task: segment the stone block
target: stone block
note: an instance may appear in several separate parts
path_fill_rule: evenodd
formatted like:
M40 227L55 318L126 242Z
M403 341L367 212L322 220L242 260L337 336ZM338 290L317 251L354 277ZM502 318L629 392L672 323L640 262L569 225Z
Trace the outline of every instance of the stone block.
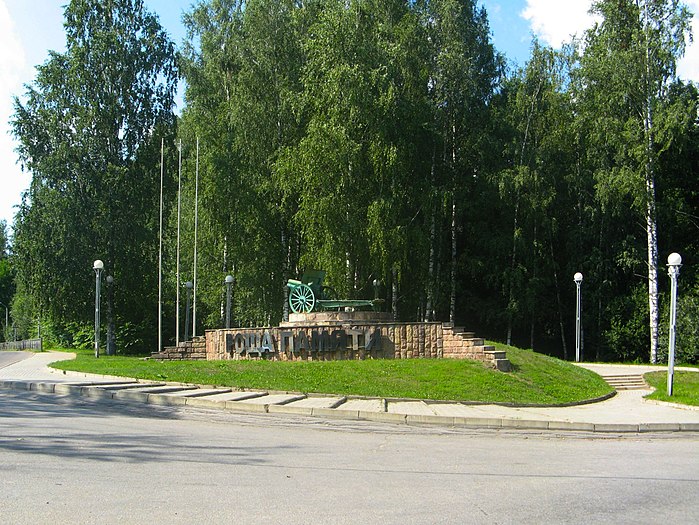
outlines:
M502 427L505 428L528 429L544 430L548 429L549 421L533 420L505 419L502 419Z
M84 387L77 385L60 384L56 384L54 388L54 393L59 394L77 395L81 395Z
M512 368L511 366L511 362L507 359L498 359L495 361L495 365L496 369L502 372L511 372Z
M358 420L359 418L359 410L328 409L330 408L312 408L312 416L317 416L337 419Z
M676 432L680 431L680 423L646 423L639 425L639 432Z
M411 415L406 415L406 423L409 425L431 425L454 426L454 417L431 415L421 415L413 414Z
M498 418L463 417L453 417L454 425L471 428L502 428L502 424L503 420Z
M604 423L595 423L594 426L594 432L611 433L639 433L639 424L626 424Z
M150 394L143 392L138 392L126 390L122 390L113 393L113 397L114 399L147 403ZM101 392L107 392L106 390Z
M225 401L225 407L226 409L240 412L267 413L269 405L265 404L255 404L238 401Z
M93 387L80 387L80 394L85 397L93 399L112 399L114 395L114 392Z
M563 421L550 421L548 426L549 430L570 431L594 432L594 424L590 423L569 422Z
M162 406L178 406L186 404L186 398L182 397L164 394L150 394L147 399L147 403Z
M276 405L272 404L268 406L268 412L271 413L294 414L294 415L313 416L313 407L308 407L289 405Z
M359 411L358 416L359 419L380 422L402 424L406 422L406 414L400 414L384 412L363 411Z
M56 384L52 383L35 383L33 384L32 385L31 390L44 393L54 393Z
M12 383L11 381L12 388L16 390L31 390L32 383L28 381L13 381Z
M225 401L203 398L184 398L186 406L190 406L202 408L209 408L218 409L225 408Z

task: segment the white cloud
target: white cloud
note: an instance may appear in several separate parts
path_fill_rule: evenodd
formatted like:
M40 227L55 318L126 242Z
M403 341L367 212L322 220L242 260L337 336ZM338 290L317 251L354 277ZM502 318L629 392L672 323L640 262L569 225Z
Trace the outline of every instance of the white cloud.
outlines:
M21 194L28 187L29 181L29 176L21 171L16 163L15 145L9 134L10 128L8 121L13 113L12 96L20 93L28 69L25 58L25 54L17 34L14 23L7 8L5 0L0 0L0 180L2 180L2 190L0 194L0 219L5 219L9 226L12 222L15 211L12 207L19 203Z
M585 30L592 26L594 18L588 13L592 0L527 0L525 9L521 12L521 17L529 22L533 33L537 35L543 42L553 47L559 47L564 43L570 41L572 36L581 36Z
M678 62L678 74L681 78L694 81L695 83L699 83L699 0L685 0L685 3L694 14L692 21L692 27L695 34L694 43L688 43L684 58Z
M594 19L588 12L592 3L592 0L526 0L526 6L520 14L530 24L532 32L543 42L555 48L559 47L564 43L570 41L573 35L582 37L585 30L593 25ZM678 62L678 75L684 79L699 82L699 34L694 43L688 44L685 56ZM694 14L692 25L695 32L699 32L699 0L684 0L686 4Z

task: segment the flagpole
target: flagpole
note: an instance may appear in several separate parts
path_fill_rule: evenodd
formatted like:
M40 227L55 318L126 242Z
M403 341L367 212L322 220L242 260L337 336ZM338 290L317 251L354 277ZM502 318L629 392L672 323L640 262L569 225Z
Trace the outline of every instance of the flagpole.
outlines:
M196 308L197 286L197 251L198 229L198 194L199 172L199 140L197 136L196 143L196 159L195 182L195 213L194 236L194 247L193 282L193 320L192 337L196 337Z
M164 163L164 137L161 140L161 152L160 195L159 236L159 251L158 274L158 352L162 351L163 347L162 346L162 255L163 241L162 237L163 229L163 185Z
M177 217L177 236L176 259L176 339L176 346L179 346L179 331L180 325L179 318L180 310L179 306L180 302L180 228L181 206L181 181L182 171L181 167L182 151L182 142L180 138L178 148L179 152L178 169L178 194Z

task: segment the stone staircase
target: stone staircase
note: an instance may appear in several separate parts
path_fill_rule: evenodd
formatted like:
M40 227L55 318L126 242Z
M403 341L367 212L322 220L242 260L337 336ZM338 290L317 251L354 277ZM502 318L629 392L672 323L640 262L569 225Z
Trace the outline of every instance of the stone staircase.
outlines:
M180 342L179 346L166 347L160 352L153 352L150 358L160 360L206 360L206 341L204 336L198 336L189 341Z
M615 374L613 375L602 375L602 377L607 383L618 391L623 390L648 390L649 388L641 374Z
M476 337L475 333L466 331L463 327L457 327L450 323L442 323L444 342L444 347L443 356L449 358L463 358L480 360L485 362L492 363L495 368L504 372L509 372L512 368L505 351L497 350L495 346L486 345L484 339Z

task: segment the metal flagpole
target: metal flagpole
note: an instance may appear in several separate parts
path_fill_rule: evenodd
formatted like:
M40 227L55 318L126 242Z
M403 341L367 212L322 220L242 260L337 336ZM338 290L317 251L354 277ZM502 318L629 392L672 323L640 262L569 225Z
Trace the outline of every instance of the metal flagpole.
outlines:
M164 155L164 137L161 141L161 163L160 186L160 206L159 229L159 252L158 275L158 352L162 351L162 272L163 224L163 177L164 169L163 165Z
M176 338L176 346L179 346L179 322L180 286L180 227L181 205L181 176L182 172L181 168L182 148L182 142L180 138L178 148L179 152L178 171L178 194L177 217L177 236L176 259Z
M197 280L197 251L198 229L198 192L199 170L199 140L197 136L196 143L196 159L195 182L195 213L194 236L194 257L193 280L193 308L192 337L196 337L196 314Z

